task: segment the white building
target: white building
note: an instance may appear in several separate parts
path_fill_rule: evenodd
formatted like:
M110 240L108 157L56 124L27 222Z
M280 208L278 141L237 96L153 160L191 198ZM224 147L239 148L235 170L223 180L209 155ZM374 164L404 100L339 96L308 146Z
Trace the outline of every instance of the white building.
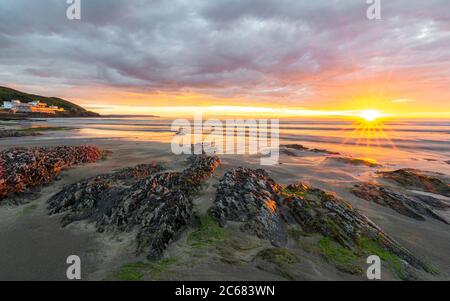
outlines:
M56 114L56 112L63 112L64 110L63 108L59 108L56 106L46 106L48 105L39 101L35 101L27 103L23 103L19 100L13 100L11 101L5 101L2 108L5 110L8 110L13 113L19 112L20 113L39 113L52 114Z
M13 100L11 101L6 101L3 103L3 107L1 108L6 109L12 109L17 106L21 104L22 103L18 100Z

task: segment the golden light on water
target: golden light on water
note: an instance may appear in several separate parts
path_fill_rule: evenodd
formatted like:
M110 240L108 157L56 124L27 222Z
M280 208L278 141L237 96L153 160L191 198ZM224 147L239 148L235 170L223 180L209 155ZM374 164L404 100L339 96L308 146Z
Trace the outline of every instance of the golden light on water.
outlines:
M358 120L344 130L353 129L350 133L347 134L345 139L342 144L347 144L351 140L356 141L353 143L357 146L362 146L364 145L368 147L376 146L380 147L382 142L387 142L392 148L396 148L389 135L390 130L387 126L383 121L383 117L386 117L387 115L375 109L368 109L357 112L354 117Z

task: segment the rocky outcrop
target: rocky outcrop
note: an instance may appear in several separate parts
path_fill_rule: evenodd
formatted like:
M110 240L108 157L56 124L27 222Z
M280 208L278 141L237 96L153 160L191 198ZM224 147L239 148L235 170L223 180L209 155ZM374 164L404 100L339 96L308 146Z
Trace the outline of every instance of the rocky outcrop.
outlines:
M23 193L31 189L51 183L60 174L62 170L81 164L95 162L103 157L104 153L95 146L63 146L51 148L16 148L0 152L0 199L4 198L13 193L18 194Z
M288 209L283 213L287 221L292 224L294 222L301 226L302 230L308 233L318 232L324 236L332 239L340 244L356 253L360 252L361 244L361 239L368 239L387 251L391 252L414 267L420 269L426 270L427 266L399 244L379 227L365 216L361 214L345 201L331 194L304 184L298 184L294 185L290 185L284 190L287 196L283 202L284 207Z
M394 182L402 186L403 188L416 189L437 194L440 194L445 196L450 197L450 187L449 183L445 183L439 178L427 175L423 172L418 170L412 169L400 169L393 171L386 171L378 172L378 175L383 178Z
M162 256L163 252L172 239L187 225L191 218L193 205L192 200L193 195L201 189L201 185L210 177L219 164L219 158L210 156L200 155L189 158L190 166L182 172L164 172L159 165L146 165L133 169L132 173L137 175L131 182L125 183L124 171L98 177L72 185L56 195L49 200L49 209L52 214L59 213L67 213L63 218L63 226L75 220L85 219L94 222L98 231L129 231L137 228L137 253L145 252L150 259L156 259ZM88 194L86 199L82 194ZM90 187L99 187L94 189Z
M383 206L391 208L401 214L418 220L425 220L424 215L438 220L447 224L449 224L446 219L435 212L435 209L441 210L450 208L449 205L435 198L428 196L412 196L400 193L395 191L391 188L373 183L364 183L355 185L351 191L358 197L367 201L371 201Z
M356 256L366 256L378 253L393 264L398 271L402 273L402 278L409 279L414 279L414 274L408 271L412 268L428 271L429 267L405 249L373 222L353 208L348 202L324 191L301 183L287 186L283 188L270 178L264 170L254 170L241 167L230 171L225 175L219 184L214 205L209 212L222 226L228 221L241 223L241 230L269 240L276 246L284 246L287 240L286 229L295 228L306 234L318 234L338 244Z
M379 167L382 165L371 159L354 158L350 157L328 157L327 160L331 160L342 163L347 164L359 166L375 167Z
M286 154L291 156L295 156L295 155L290 149L296 150L299 151L307 151L316 153L320 153L334 155L340 155L338 154L340 153L336 152L329 151L325 149L309 148L299 144L290 144L286 145L281 145L281 147L283 147L282 151Z
M215 202L210 211L213 218L223 225L228 221L242 222L241 230L248 233L253 234L260 238L269 239L276 246L282 246L286 244L287 240L287 232L279 208L281 201L280 192L281 187L272 180L265 171L260 169L256 170L241 167L227 172L221 180L218 186Z
M66 187L60 192L52 197L48 202L48 207L51 215L62 212L66 213L61 222L63 227L75 221L86 219L96 221L102 218L104 213L105 209L111 206L121 194L123 190L130 188L140 180L162 170L163 166L156 164L143 164L132 168L128 168L109 174L99 175L73 184Z
M36 136L41 135L39 132L35 131L31 131L13 130L0 130L0 139L3 138L23 137L26 136Z

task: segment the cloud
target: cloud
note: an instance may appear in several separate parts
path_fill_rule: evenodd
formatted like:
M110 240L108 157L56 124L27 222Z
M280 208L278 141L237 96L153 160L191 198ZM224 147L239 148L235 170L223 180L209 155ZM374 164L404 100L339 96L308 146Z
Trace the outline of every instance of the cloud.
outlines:
M165 1L82 0L82 21L70 21L64 16L67 5L64 0L1 0L0 5L0 81L20 85L45 85L52 89L95 86L108 87L144 93L188 91L223 98L230 97L269 103L278 102L293 105L300 101L313 101L326 103L331 91L349 86L356 82L370 82L372 78L389 76L399 81L418 82L417 88L422 86L421 73L436 88L447 87L450 75L450 18L445 9L447 0L416 1L382 1L382 21L371 21L366 18L366 0L337 1L247 0L186 1L182 0ZM408 97L406 89L397 88L394 94L398 99ZM424 87L419 93L427 94Z

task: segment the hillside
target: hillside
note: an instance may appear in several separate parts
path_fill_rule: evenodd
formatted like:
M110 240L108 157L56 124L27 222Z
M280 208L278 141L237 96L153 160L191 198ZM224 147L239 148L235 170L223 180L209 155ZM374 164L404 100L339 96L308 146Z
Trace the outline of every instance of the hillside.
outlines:
M39 101L45 103L50 106L57 106L65 109L65 113L59 113L58 116L73 116L92 117L101 116L94 112L88 111L80 106L63 99L54 97L46 97L38 95L30 94L19 91L6 87L0 86L0 106L4 101L8 101L16 99L24 102Z

